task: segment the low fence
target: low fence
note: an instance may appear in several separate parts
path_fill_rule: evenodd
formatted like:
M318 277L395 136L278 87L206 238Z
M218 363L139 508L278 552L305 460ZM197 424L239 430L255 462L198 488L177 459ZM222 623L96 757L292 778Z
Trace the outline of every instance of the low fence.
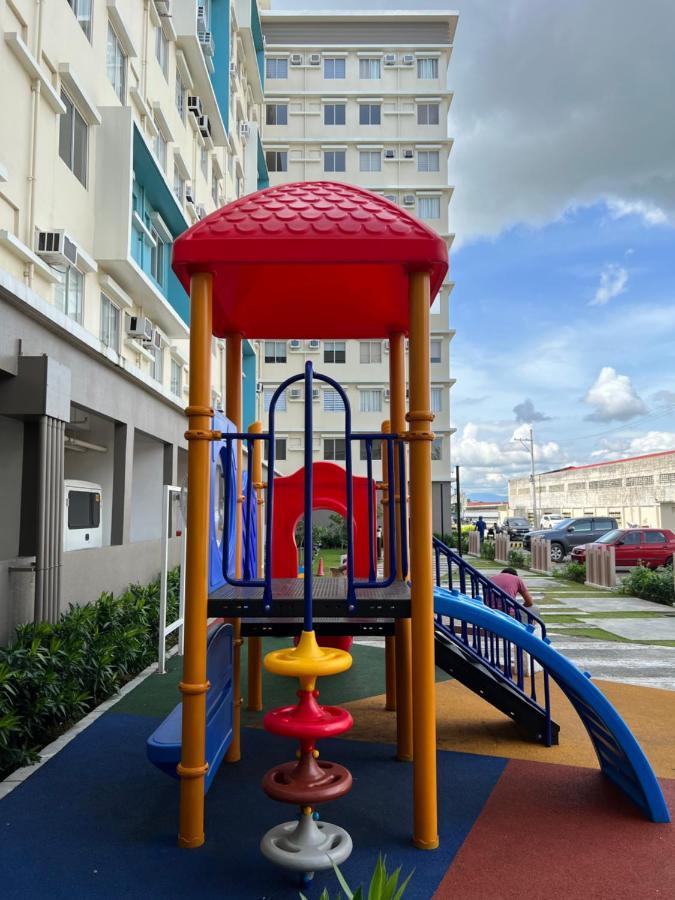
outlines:
M501 563L509 563L509 556L511 549L511 542L508 535L499 534L495 536L495 561Z
M530 570L537 573L544 574L552 574L551 548L551 542L543 538L535 538L531 538L531 557Z
M472 531L468 533L468 551L469 555L480 556L480 535L478 531Z
M587 544L586 549L586 576L585 585L604 588L614 588L617 582L616 577L615 549L613 545L603 544Z

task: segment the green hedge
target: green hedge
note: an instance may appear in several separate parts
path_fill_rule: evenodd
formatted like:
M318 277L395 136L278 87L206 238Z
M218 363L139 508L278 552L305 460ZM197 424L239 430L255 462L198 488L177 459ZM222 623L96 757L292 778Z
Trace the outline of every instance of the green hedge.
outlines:
M0 780L18 767L36 762L40 749L112 694L156 659L159 623L159 580L145 587L135 584L117 598L105 592L96 603L71 607L55 624L33 623L19 627L13 644L0 650ZM168 573L167 620L172 621L177 617L179 592L179 569Z
M456 530L449 533L434 533L434 536L444 544L451 548L457 548L458 543ZM468 538L465 532L462 535L462 552L468 552Z
M563 566L553 569L553 576L560 579L572 581L576 583L585 583L586 577L586 568L585 563L574 562L570 562Z
M671 606L675 605L675 585L673 579L673 570L670 566L662 569L652 570L642 565L631 569L627 575L621 579L620 592L627 595L636 596L654 602Z

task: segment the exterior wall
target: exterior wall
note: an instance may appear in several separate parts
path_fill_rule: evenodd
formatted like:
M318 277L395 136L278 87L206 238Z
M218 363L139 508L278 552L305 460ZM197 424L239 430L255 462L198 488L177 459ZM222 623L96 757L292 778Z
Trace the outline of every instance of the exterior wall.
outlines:
M672 516L672 509L675 504L675 451L603 464L568 468L535 476L540 513L559 513L566 516L609 515L617 519L620 525L634 524L666 527ZM527 514L531 509L529 478L522 478L509 481L509 509L514 514Z
M418 214L424 198L438 198L439 217L426 220L451 244L447 207L453 191L447 183L447 163L452 141L447 134L447 116L452 97L446 85L456 18L450 14L414 13L325 14L265 12L262 17L268 60L287 60L287 78L271 78L268 70L265 95L267 107L281 103L287 110L286 124L272 124L266 116L265 147L272 170L278 153L286 154L286 171L270 171L271 184L308 180L332 180L357 184L377 192ZM388 387L388 341L381 341L380 362L360 363L360 341L347 341L345 363L326 362L329 342L302 342L297 350L288 341L285 363L265 363L265 346L259 348L260 416L264 415L264 393L291 375L300 372L306 359L312 359L316 368L338 380L346 389L352 408L354 429L376 431L389 416ZM432 340L440 342L439 360L431 365L432 385L440 390L440 404L433 427L439 441L440 458L432 463L433 482L450 483L450 341L454 333L449 327L449 297L453 282L448 280L435 300L431 315ZM286 460L279 460L279 469L286 474L302 466L303 403L287 399L287 410L278 415L278 435L287 439ZM342 435L344 426L342 413L324 411L322 388L315 403L315 457L324 459L324 441ZM417 125L417 104L426 102L439 103L438 125ZM361 412L360 400L363 389L381 389L381 410ZM360 78L360 60L367 57L381 60L381 78L375 80ZM360 108L368 102L381 105L380 125L360 125ZM418 171L419 150L439 151L438 172ZM437 78L418 79L417 57L437 59ZM326 171L325 152L345 151L345 172ZM345 104L345 124L326 124L326 105L335 103ZM361 172L361 151L380 153L380 171ZM325 58L344 60L345 78L325 78ZM354 453L354 472L365 475L366 463ZM440 492L434 502L435 528L440 529ZM385 65L385 54L395 54L396 65ZM404 54L412 56L412 64L403 63Z

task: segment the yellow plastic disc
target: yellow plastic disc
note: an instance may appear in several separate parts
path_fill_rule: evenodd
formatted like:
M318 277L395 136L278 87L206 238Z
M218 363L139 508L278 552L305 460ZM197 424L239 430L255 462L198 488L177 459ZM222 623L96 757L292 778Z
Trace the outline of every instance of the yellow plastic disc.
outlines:
M308 632L303 631L297 647L286 648L268 653L264 659L265 668L274 674L300 678L303 682L303 689L312 690L315 677L334 675L348 670L352 664L352 657L348 652L335 648L323 648L318 645L314 631Z

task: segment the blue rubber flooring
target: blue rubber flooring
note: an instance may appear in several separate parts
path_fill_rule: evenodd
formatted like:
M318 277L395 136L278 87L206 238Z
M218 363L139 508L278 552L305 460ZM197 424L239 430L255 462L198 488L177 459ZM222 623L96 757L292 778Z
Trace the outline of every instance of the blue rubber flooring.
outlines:
M113 713L104 715L0 803L0 895L4 898L116 898L218 898L256 900L299 898L296 881L260 856L259 839L269 827L294 817L296 809L269 800L260 789L261 776L271 766L294 758L294 743L255 729L243 730L243 760L235 765L223 764L206 799L206 845L196 850L179 850L176 845L178 813L178 782L155 770L145 759L145 740L160 721L154 718ZM354 840L354 852L342 869L353 890L362 882L367 884L379 852L386 854L390 865L403 867L404 873L415 870L406 898L431 898L508 762L503 759L442 751L438 752L440 849L432 852L416 851L410 843L412 807L412 766L394 761L391 745L345 740L327 740L320 743L322 756L348 766L354 777L354 787L346 797L322 808L322 818L347 828ZM318 874L306 895L315 899L326 884L334 896L338 887L333 873Z

